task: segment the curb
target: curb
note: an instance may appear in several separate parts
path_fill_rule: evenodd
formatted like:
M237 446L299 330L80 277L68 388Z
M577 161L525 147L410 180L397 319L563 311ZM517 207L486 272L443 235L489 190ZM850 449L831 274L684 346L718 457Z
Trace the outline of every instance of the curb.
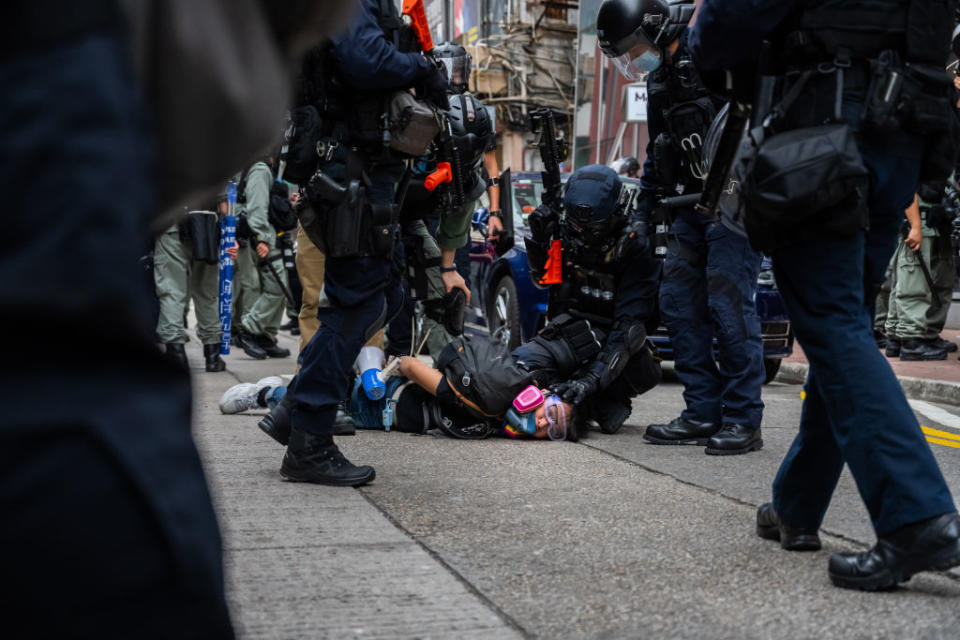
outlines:
M960 406L960 383L905 376L897 376L906 395L910 398L931 401ZM808 364L792 362L783 362L775 380L790 384L803 384L807 378Z

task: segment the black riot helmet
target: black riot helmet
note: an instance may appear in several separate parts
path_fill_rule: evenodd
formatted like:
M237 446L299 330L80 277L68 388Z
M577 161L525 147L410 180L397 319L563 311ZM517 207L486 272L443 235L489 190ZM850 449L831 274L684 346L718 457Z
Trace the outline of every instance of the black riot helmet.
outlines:
M687 26L695 11L695 2L691 0L604 0L597 15L597 29L599 45L604 54L612 59L622 74L631 81L639 79L641 73L652 71L660 66L670 44L678 38L683 28Z
M567 181L563 197L564 215L562 219L562 230L565 243L573 249L584 249L602 253L610 248L617 239L626 219L627 192L615 171L605 165L595 164L578 169Z
M450 87L455 93L462 93L467 91L470 76L472 59L463 46L454 43L444 42L435 46L433 50L434 57L442 62L445 66Z

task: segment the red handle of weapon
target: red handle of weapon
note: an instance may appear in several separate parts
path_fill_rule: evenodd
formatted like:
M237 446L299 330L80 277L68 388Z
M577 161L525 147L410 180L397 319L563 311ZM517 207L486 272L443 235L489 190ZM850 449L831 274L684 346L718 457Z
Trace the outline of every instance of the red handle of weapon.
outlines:
M424 181L424 185L427 190L432 192L438 186L443 183L452 182L453 174L450 162L439 162L435 171L427 176Z
M402 14L410 17L412 27L424 53L429 53L434 47L432 40L424 6L423 0L404 0L402 7Z
M544 268L545 272L543 277L539 281L539 285L547 285L560 284L563 282L562 277L562 246L560 240L555 239L552 242L548 252L548 256Z

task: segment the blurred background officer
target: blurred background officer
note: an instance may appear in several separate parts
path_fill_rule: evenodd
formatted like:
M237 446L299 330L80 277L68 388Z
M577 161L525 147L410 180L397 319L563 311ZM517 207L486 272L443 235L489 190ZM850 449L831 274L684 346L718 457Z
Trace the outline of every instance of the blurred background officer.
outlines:
M385 107L392 90L404 90L419 82L431 96L442 103L447 83L441 71L421 55L411 36L404 39L410 52L399 50L401 32L408 28L400 19L392 1L364 0L361 10L347 30L332 37L330 45L318 51L314 102L322 121L319 172L306 191L311 206L325 213L325 248L324 283L318 315L321 327L300 354L301 369L289 388L292 395L291 433L280 473L285 479L335 485L362 485L376 476L372 466L357 467L348 461L334 444L332 431L338 404L347 396L350 371L363 344L377 332L402 303L399 281L403 254L396 228L395 188L405 170L402 162L384 142ZM354 196L335 196L323 188L329 179L348 189ZM366 192L367 205L356 195L361 181Z
M631 398L653 388L660 380L660 365L653 359L645 325L654 318L660 263L651 253L646 222L629 209L630 197L616 173L604 165L591 165L578 169L566 182L562 200L563 214L543 204L528 216L532 236L525 241L533 282L550 282L548 311L549 323L533 340L514 351L527 371L554 369L550 376L541 371L536 379L548 381L563 400L577 407L579 432L588 420L595 420L603 433L616 433L631 413ZM562 246L560 278L552 278L547 264L554 240Z
M157 335L164 344L168 358L184 367L189 367L183 344L188 340L184 319L185 310L192 298L197 322L196 335L203 345L206 372L217 372L225 370L225 364L219 354L221 331L219 315L219 218L215 210L191 212L183 222L171 226L156 240L154 251L154 275L159 308Z
M934 190L927 190L923 197L918 196L909 209L918 225L920 234L908 233L907 238L900 243L891 262L891 288L885 325L887 355L907 361L946 360L949 353L957 351L957 344L941 338L940 333L945 326L953 292L955 272L951 239L952 218L942 204L942 195ZM910 235L920 235L919 242L911 243ZM927 282L927 273L932 280Z
M829 578L839 587L869 590L890 588L920 571L960 565L960 525L953 499L915 417L890 366L877 349L872 334L873 299L888 264L904 209L910 204L921 182L946 179L952 167L952 148L937 164L936 141L955 142L947 135L954 108L943 84L925 87L927 116L944 128L923 133L899 112L883 126L862 120L872 62L885 50L937 77L948 54L953 13L952 0L856 2L833 0L763 3L746 0L704 0L688 41L697 67L713 86L724 87L730 69L736 95L749 101L764 38L769 38L782 68L823 72L827 77L800 92L799 108L786 110L784 126L796 129L818 125L835 113L839 80L843 81L842 121L851 127L870 178L865 202L869 215L869 230L864 233L857 198L833 210L831 220L846 216L858 227L845 233L808 229L772 254L778 284L797 337L810 363L800 430L782 464L773 486L773 503L760 506L757 532L789 549L814 549L820 546L817 532L845 462L850 467L879 539L876 546L865 553L833 553L829 563ZM905 72L889 54L882 54L897 75ZM816 93L814 87L833 87Z
M706 453L719 455L742 454L762 448L760 427L763 408L761 392L764 375L760 324L754 303L761 255L752 249L743 231L728 223L697 214L691 207L678 210L670 225L668 249L660 292L660 309L674 348L676 373L684 387L685 410L669 424L649 425L643 437L654 444L706 443ZM648 220L661 197L701 191L705 176L702 150L707 131L723 102L705 89L694 67L687 46L687 25L694 11L694 3L659 0L606 0L600 7L597 23L601 49L614 60L624 75L633 81L647 71L649 141L642 177L640 211ZM717 338L718 358L714 359L713 340Z
M197 452L190 434L191 400L188 371L166 360L154 343L153 288L138 264L154 233L167 229L186 202L200 201L228 177L237 158L250 158L273 139L287 93L286 47L340 24L351 3L285 2L282 11L268 10L254 0L122 4L106 0L5 2L0 8L0 187L5 195L5 235L0 261L0 317L11 326L29 326L44 335L42 342L15 341L6 348L0 382L8 399L0 429L0 565L5 583L3 632L7 637L233 638L224 595L220 537ZM44 234L34 233L37 219L49 226ZM196 32L218 36L198 39Z
M241 314L236 342L249 356L259 359L264 357L281 358L290 356L290 351L277 345L276 337L283 318L286 301L284 290L288 285L282 252L278 245L278 232L270 220L271 190L274 181L271 167L272 157L252 164L238 185L238 202L241 209L238 215L238 232L248 240L249 247L240 251L238 270L243 273L243 304L236 310Z

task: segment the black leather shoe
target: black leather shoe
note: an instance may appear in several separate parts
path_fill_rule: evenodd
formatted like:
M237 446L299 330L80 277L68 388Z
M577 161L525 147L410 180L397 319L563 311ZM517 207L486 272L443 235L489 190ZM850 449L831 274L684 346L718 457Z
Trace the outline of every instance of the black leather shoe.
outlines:
M175 363L185 369L189 369L189 365L185 350L184 344L180 343L167 343L165 346L165 351L164 355L167 360Z
M644 434L644 439L654 444L674 445L692 443L700 445L706 445L709 438L718 432L719 426L713 423L692 421L679 417L666 424L652 424L647 427Z
M243 350L249 357L260 360L267 358L267 353L260 347L256 338L245 331L241 331L236 334L235 340L235 344Z
M225 370L226 366L219 354L219 344L204 344L203 348L205 360L205 368L207 372L220 372Z
M289 349L280 347L276 341L267 335L262 335L254 337L258 345L266 354L269 358L282 358L289 357L290 353Z
M727 423L714 435L707 440L705 453L712 455L738 455L761 449L763 445L760 427L755 429L743 424Z
M927 361L946 360L948 356L947 351L936 343L939 338L932 341L916 339L903 340L900 352L900 361Z
M342 404L337 409L337 411L333 427L333 432L335 436L356 435L356 430L355 422L353 419L345 410Z
M283 478L290 481L307 482L335 486L361 486L375 479L375 469L369 466L356 466L346 459L333 442L331 437L322 437L295 430L291 434L287 450L283 460L280 472Z
M832 582L837 587L867 591L873 591L893 588L897 583L909 580L914 574L924 571L945 570L960 564L960 517L955 513L950 513L906 526L878 540L876 545L869 551L857 553L835 553L829 559L829 575Z
M769 540L779 541L782 548L789 551L815 551L821 549L821 543L817 530L791 527L782 523L771 503L765 503L758 508L756 530L759 537Z
M291 411L293 407L293 400L288 387L288 391L274 407L274 408L258 422L258 427L268 435L282 445L288 445L291 432Z
M290 330L293 328L298 326L298 318L288 318L288 321L279 327L282 330Z
M901 342L899 338L892 335L887 335L887 342L885 352L886 357L890 358L899 357L901 350Z
M874 338L878 348L881 349L885 349L887 345L887 336L880 331L875 329L874 332Z

